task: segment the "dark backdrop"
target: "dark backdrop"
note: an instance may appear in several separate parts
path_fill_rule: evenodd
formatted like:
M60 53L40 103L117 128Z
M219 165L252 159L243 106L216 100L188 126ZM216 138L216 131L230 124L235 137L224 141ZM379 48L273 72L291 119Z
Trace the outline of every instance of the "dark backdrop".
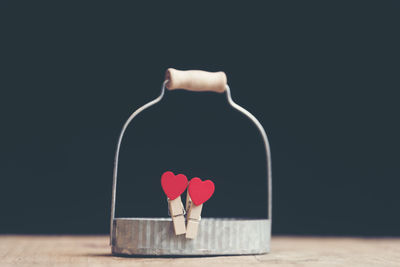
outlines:
M368 2L282 1L262 3L258 1L194 2L150 2L139 4L132 2L23 2L1 1L0 6L0 22L1 156L0 233L104 233L108 232L114 150L119 132L124 122L134 110L158 95L167 67L226 71L234 99L255 115L265 127L271 143L273 167L273 232L281 234L366 235L400 235L399 156L399 18L400 6L398 2L382 1ZM167 93L162 103L145 113L129 128L122 147L117 216L167 216L167 205L159 184L160 174L167 169L216 182L216 194L205 206L203 216L266 217L265 158L260 137L253 125L227 105L224 95L209 93L200 94L177 91Z

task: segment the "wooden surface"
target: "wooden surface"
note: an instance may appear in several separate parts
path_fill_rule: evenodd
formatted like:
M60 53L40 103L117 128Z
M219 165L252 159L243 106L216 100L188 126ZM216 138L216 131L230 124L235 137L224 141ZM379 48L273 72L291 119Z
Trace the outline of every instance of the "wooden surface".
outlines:
M0 266L126 266L184 266L188 267L203 266L278 266L400 266L400 239L388 238L375 239L351 238L290 237L273 237L272 244L272 252L266 255L250 256L206 257L176 258L167 258L115 257L111 255L107 236L22 236L2 235L0 239Z

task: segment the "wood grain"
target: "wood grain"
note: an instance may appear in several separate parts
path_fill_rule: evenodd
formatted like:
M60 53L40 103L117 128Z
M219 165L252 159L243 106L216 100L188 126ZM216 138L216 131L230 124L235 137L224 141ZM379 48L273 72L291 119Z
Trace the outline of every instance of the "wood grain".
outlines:
M248 256L172 258L115 257L110 254L110 248L108 244L108 236L26 236L4 235L0 239L0 266L137 266L191 266L286 266L400 266L400 238L333 238L311 237L273 237L272 244L272 252L266 255Z
M181 196L178 196L176 199L172 200L168 199L169 209L170 214L172 218L174 227L175 235L179 235L187 233L186 232L186 223L184 215L183 206L181 199Z
M201 218L201 213L203 205L203 204L196 206L191 200L189 196L189 208L187 211L187 215L186 217L187 221L186 238L191 239L195 239L197 235L199 224L199 222Z

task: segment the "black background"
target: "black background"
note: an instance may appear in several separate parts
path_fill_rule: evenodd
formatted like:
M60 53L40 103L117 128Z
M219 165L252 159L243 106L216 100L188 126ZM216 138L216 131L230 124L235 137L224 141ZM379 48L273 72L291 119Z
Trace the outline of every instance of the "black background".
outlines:
M263 3L256 1L232 2L149 2L138 4L131 2L22 2L2 1L0 5L0 24L1 156L0 233L107 233L109 224L113 160L117 137L124 122L134 110L157 96L167 67L226 71L234 100L254 114L264 126L270 139L273 165L273 232L277 234L362 235L400 235L399 156L399 19L400 5L394 1L357 2L349 1L280 1ZM128 130L122 147L117 216L167 216L166 202L159 183L161 172L169 170L216 181L216 194L204 207L203 216L266 217L265 159L261 139L252 123L228 107L224 94L176 92L167 92L163 102L142 115Z

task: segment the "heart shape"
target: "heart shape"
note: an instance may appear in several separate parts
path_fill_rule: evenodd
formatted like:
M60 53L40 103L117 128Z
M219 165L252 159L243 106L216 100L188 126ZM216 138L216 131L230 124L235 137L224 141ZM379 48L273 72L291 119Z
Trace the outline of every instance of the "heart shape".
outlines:
M196 178L191 179L189 183L188 190L190 197L195 205L200 205L207 201L213 194L215 189L215 185L214 184L211 180L207 180L203 181L199 178L195 177Z
M174 173L170 171L167 171L162 175L161 180L161 185L165 193L169 199L173 200L180 196L185 190L186 189L188 184L188 180L186 176L182 174L174 175Z

